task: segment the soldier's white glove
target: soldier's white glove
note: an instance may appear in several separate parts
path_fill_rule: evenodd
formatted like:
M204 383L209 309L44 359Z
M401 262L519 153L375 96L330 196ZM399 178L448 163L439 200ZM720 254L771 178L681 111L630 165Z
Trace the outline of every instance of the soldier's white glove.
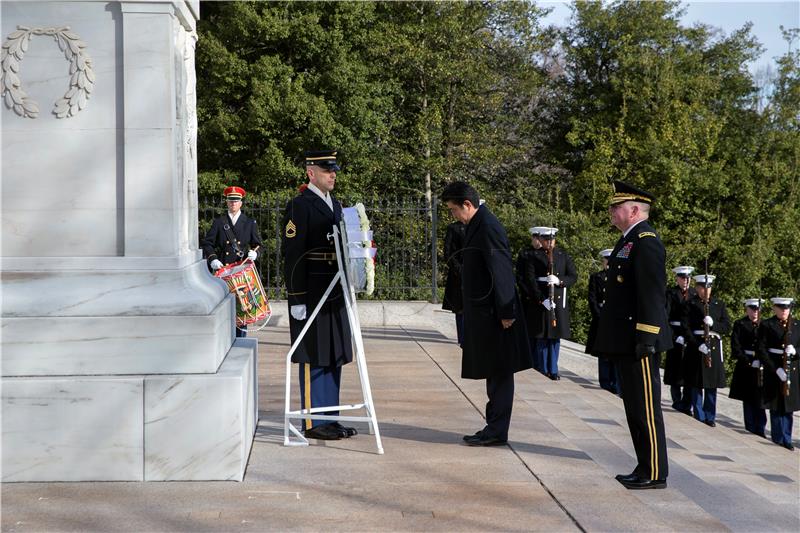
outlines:
M542 304L548 311L553 307L553 305L549 298L543 301Z
M212 261L210 265L212 269L212 270L216 271L223 267L223 265L221 261L217 259L212 260Z
M675 340L676 344L683 345L685 345L685 340L683 336L678 336Z
M257 257L257 252L254 250L249 250L247 254L248 259L255 261Z
M787 381L787 377L786 373L783 368L777 368L776 373L782 382L786 382Z
M703 320L703 323L709 327L712 327L714 323L713 319L709 316L705 316Z
M292 317L296 319L301 321L306 319L306 305L303 304L299 305L293 305L290 310Z
M700 344L698 348L698 351L705 355L706 355L709 353L709 349L707 345L704 343L702 344Z
M755 359L751 364L752 367L757 369L760 368L761 364L759 360L757 359Z
M548 285L559 285L560 283L560 279L556 276L552 274L547 276L546 280Z
M786 354L791 356L796 354L796 350L794 346L790 344L786 346L785 349Z

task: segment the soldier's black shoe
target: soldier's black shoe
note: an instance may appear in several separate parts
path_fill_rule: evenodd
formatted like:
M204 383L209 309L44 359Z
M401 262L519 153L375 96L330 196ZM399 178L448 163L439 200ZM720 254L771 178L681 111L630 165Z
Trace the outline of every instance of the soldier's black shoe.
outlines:
M790 442L788 443L784 443L782 446L791 451L795 449L794 445Z
M547 376L552 380L556 381L560 380L560 375L556 373L552 373Z
M507 439L500 439L496 437L487 436L484 434L479 435L481 436L475 435L464 439L466 444L470 446L490 446L503 445L507 443Z
M483 429L479 430L474 434L472 435L464 435L463 438L464 441L467 441L471 439L480 438L483 433Z
M667 487L666 479L662 480L656 480L642 479L637 477L636 479L619 482L629 490L660 489L663 489Z
M627 475L619 474L615 476L615 479L621 483L625 482L626 481L633 481L639 478L639 477L636 471L632 472L632 473Z
M322 440L340 440L343 436L341 431L331 424L327 424L304 430L305 438L312 438Z
M351 427L348 427L344 426L338 422L335 422L333 425L339 430L344 432L346 433L343 437L348 438L354 436L358 434L358 432L355 428Z
M712 427L716 427L716 425L715 421L711 420L705 420L704 423L709 426Z

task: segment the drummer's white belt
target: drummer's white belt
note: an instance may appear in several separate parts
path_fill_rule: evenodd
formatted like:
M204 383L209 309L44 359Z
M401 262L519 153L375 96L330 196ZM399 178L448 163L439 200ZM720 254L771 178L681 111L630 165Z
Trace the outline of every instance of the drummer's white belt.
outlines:
M747 355L754 356L755 354L756 353L752 350L743 350L743 353Z
M681 324L681 322L679 321L670 321L669 324L673 326L680 326Z
M782 349L773 348L769 348L768 351L770 353L783 355L784 354L784 350Z
M706 333L702 330L695 330L691 333L698 336L702 336ZM713 331L712 331L708 333L711 337L721 338L719 334Z

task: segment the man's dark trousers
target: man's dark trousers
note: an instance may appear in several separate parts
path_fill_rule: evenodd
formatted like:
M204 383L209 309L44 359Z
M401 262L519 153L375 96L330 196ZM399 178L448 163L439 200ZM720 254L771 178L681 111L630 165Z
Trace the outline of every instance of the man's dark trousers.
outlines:
M493 437L502 440L507 440L510 423L513 404L514 388L514 373L505 375L489 377L486 381L487 396L489 400L486 406L486 426L483 431L484 435L488 437Z
M659 358L658 354L653 354L641 359L630 356L614 360L620 370L623 403L638 463L635 471L640 478L649 480L666 479L668 474L668 465L666 449L666 442L661 404L661 385L658 362Z

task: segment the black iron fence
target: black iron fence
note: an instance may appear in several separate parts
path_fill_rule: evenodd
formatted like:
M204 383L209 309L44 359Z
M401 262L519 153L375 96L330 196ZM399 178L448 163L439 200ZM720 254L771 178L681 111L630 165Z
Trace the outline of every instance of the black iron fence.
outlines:
M439 271L437 257L440 250L446 224L439 224L440 205L435 199L432 208L428 206L425 199L395 197L391 198L362 198L356 199L340 198L344 206L351 206L359 201L363 203L372 228L377 249L375 291L371 299L424 300L438 302L441 298L442 279ZM242 210L249 216L256 219L263 243L256 262L266 291L271 299L285 298L285 289L283 281L283 266L280 251L282 215L290 196L275 195L246 200ZM199 207L200 238L206 234L214 218L224 213L226 208L223 198L200 198Z

